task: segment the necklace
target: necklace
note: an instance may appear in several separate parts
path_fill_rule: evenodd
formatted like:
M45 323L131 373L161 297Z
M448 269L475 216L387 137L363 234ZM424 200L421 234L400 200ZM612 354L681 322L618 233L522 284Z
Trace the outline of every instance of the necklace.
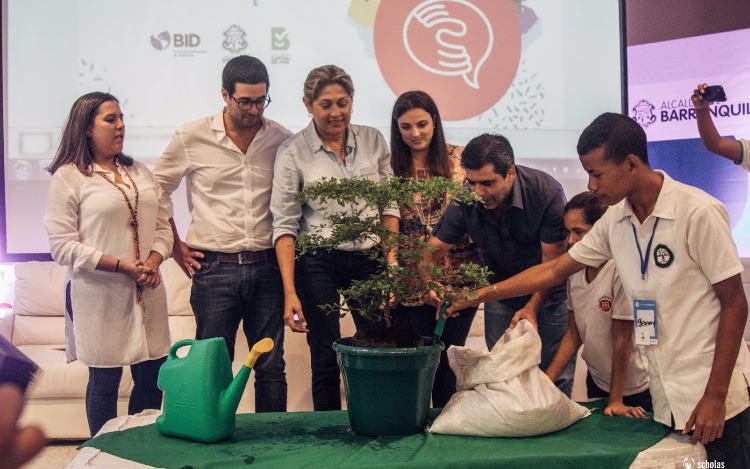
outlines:
M414 167L414 177L417 179L429 179L430 177L430 172L428 168L424 167Z
M124 173L133 188L135 195L134 203L132 203L126 192L116 182L112 180L103 172L96 172L103 178L120 192L124 198L130 212L129 224L132 230L134 245L134 252L136 261L140 259L139 227L138 218L139 193L137 185L126 169L122 167ZM143 298L143 286L136 283L136 303L140 306L143 318L145 318L145 304Z

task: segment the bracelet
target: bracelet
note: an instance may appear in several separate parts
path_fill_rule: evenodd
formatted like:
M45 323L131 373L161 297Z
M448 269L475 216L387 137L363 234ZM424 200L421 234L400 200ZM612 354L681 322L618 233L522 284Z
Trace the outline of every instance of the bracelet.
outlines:
M119 269L120 261L119 258L116 263L115 272L118 273L119 273Z

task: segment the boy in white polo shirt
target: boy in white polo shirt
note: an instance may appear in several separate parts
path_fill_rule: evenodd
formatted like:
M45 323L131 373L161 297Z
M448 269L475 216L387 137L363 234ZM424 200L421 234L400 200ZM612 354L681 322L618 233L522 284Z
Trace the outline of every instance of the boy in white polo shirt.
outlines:
M575 272L613 258L627 296L634 309L636 343L644 344L648 358L655 420L687 433L693 428L692 443L700 441L706 446L709 461L723 462L725 468L750 468L750 377L743 372L748 352L742 336L749 311L740 276L742 268L731 234L726 210L720 202L698 189L675 181L663 172L652 170L648 163L645 131L631 119L621 114L605 113L593 121L583 132L577 145L582 165L589 175L588 187L611 207L586 236L561 257L529 269L509 279L478 290L464 302L455 302L445 313L450 316L453 312L481 302L522 295L560 282Z
M703 96L704 92L708 85L704 83L696 86L691 98L695 112L698 129L702 141L706 149L714 153L724 157L732 161L750 173L750 141L744 139L734 140L727 138L721 136L716 128L711 116L710 109L711 102L703 100Z

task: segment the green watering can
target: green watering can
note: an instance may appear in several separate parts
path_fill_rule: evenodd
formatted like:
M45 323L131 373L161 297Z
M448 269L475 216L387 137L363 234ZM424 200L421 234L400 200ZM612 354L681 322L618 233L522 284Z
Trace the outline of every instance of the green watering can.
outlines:
M265 338L253 345L242 367L233 379L231 365L224 339L220 337L200 340L188 339L179 341L171 346L167 360L161 367L158 378L158 386L165 394L162 415L156 419L156 428L161 434L206 443L212 443L231 437L236 426L236 412L252 368L260 355L273 349L275 343L269 338ZM185 357L178 357L176 353L181 348L190 345L190 349Z

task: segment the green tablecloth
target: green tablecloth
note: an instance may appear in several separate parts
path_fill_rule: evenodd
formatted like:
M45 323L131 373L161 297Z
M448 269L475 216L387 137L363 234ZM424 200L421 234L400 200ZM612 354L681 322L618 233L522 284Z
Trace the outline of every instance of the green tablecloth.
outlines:
M204 444L163 436L151 425L104 434L86 442L81 446L91 446L120 457L152 466L170 468L286 468L319 467L394 468L435 468L440 467L463 468L501 467L538 468L627 468L639 452L657 443L667 432L666 427L651 420L604 417L599 402L592 405L592 415L561 431L537 437L515 438L486 438L438 435L426 433L405 437L371 437L351 432L346 411L254 414L238 414L237 430L229 440L213 444ZM431 411L431 420L440 413L437 409Z

